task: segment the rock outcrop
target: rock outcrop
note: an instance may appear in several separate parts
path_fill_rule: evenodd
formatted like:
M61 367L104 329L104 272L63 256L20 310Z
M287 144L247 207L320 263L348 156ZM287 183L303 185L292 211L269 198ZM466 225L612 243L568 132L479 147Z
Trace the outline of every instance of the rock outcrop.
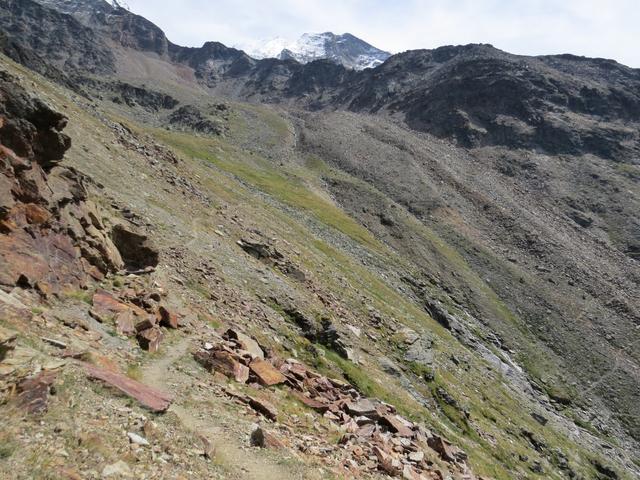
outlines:
M141 250L137 242L129 241L133 234L123 227L117 227L115 238L125 255L124 259L112 238L112 228L105 223L103 211L88 198L87 179L75 169L58 165L72 142L62 131L68 121L63 115L52 110L40 100L30 98L15 79L6 74L0 74L0 256L3 266L0 276L0 285L7 287L20 286L38 289L43 295L55 294L84 287L92 279L101 279L107 272L120 270L134 259L135 266L143 265L136 256ZM148 257L149 252L142 250Z

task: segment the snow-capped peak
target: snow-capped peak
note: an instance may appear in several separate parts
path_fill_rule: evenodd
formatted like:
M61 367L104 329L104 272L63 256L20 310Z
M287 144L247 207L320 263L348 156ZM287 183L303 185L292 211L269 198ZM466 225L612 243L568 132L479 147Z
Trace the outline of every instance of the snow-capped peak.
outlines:
M269 58L292 59L302 63L306 63L320 59L329 59L346 67L358 70L375 67L384 62L391 54L376 48L351 34L336 35L330 32L316 34L306 33L293 42L280 37L271 40L238 46L253 58L260 59Z

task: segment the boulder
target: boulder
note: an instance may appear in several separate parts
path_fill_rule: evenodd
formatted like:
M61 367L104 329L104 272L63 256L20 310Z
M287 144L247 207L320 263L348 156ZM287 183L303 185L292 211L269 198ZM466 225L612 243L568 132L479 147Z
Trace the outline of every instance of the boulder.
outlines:
M47 411L48 405L48 398L53 384L58 374L53 371L43 371L38 374L22 381L18 385L18 405L30 414L41 414Z
M456 454L461 451L455 447L449 442L437 435L434 435L428 439L428 443L429 447L436 451L440 456L444 460L448 462L456 462Z
M249 367L251 371L258 379L261 384L265 386L271 386L283 383L286 381L286 377L276 369L274 368L272 364L264 360L256 359L251 362Z
M366 416L370 418L377 418L378 414L376 408L376 404L372 401L368 399L361 399L356 402L352 402L347 405L348 411L352 414L358 416Z
M393 477L400 476L403 470L402 463L397 459L392 456L381 448L376 445L373 447L373 451L378 461L378 466L380 470Z
M168 328L175 329L179 328L179 319L176 313L170 310L164 306L160 306L158 310L158 319L161 326Z
M234 380L240 383L245 383L248 381L250 372L249 368L238 361L237 357L228 351L220 350L216 350L209 352L198 352L195 359L212 372L217 371Z
M277 409L270 403L268 401L249 396L247 399L249 406L272 421L276 421L278 413Z
M249 352L252 356L254 358L264 359L264 352L256 341L250 337L235 329L229 329L224 333L224 338L236 341L240 346L242 350Z
M126 269L132 271L141 271L147 268L154 268L158 265L159 259L159 252L149 240L147 236L130 230L122 225L115 225L111 232L111 237L121 256Z
M263 448L277 449L284 448L283 442L275 435L271 433L260 427L258 427L252 432L250 440L251 440L251 445Z
M112 294L104 290L99 289L94 293L92 300L92 307L91 312L92 316L103 323L111 319L115 319L120 314L124 312L130 312L137 316L143 317L147 315L145 311L135 305L128 304L121 301Z
M120 335L129 336L135 335L136 331L132 312L130 310L128 311L120 312L116 317L116 333Z
M164 335L159 327L154 327L142 331L137 334L137 338L140 346L145 350L146 350L150 353L154 353L159 350L160 344L164 337Z
M397 415L387 415L380 418L380 423L381 423L389 427L392 432L397 434L402 437L412 437L414 433L409 422L403 419Z
M141 405L150 410L157 413L165 412L171 404L172 400L171 396L159 390L132 379L122 374L86 363L82 363L90 378L100 380L113 387L132 398L138 401Z

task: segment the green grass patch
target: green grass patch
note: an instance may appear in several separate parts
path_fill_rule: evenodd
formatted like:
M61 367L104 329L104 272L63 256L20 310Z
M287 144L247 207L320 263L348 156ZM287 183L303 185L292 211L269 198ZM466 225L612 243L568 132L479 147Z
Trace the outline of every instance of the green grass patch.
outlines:
M71 291L64 292L61 297L65 298L80 301L87 304L92 305L93 292L86 290L69 290Z
M137 381L141 381L143 377L143 373L141 368L140 365L136 364L131 364L127 366L126 374L127 376L132 379Z
M312 191L309 185L295 172L285 172L281 169L275 169L269 162L254 155L249 161L243 152L225 149L224 145L217 145L210 139L199 138L174 132L159 131L155 134L168 144L189 156L206 160L288 205L306 211L326 225L346 235L358 243L378 252L382 251L383 247L370 232L336 206Z

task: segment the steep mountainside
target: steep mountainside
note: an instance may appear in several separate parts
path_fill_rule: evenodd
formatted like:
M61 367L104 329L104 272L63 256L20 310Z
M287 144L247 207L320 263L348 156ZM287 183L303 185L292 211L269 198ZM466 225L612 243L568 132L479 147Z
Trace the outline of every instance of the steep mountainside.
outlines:
M562 55L530 57L512 55L487 45L450 46L395 54L375 68L357 71L328 60L258 59L213 41L194 49L172 44L156 24L102 0L0 0L1 51L0 114L0 254L6 266L0 274L0 410L8 425L0 436L0 476L91 478L114 475L214 478L453 478L637 478L640 474L640 221L640 71L609 60ZM137 400L133 403L86 379L99 376ZM138 403L164 412L144 414ZM21 420L24 410L42 415ZM262 430L249 438L257 420ZM246 449L252 442L268 449Z

